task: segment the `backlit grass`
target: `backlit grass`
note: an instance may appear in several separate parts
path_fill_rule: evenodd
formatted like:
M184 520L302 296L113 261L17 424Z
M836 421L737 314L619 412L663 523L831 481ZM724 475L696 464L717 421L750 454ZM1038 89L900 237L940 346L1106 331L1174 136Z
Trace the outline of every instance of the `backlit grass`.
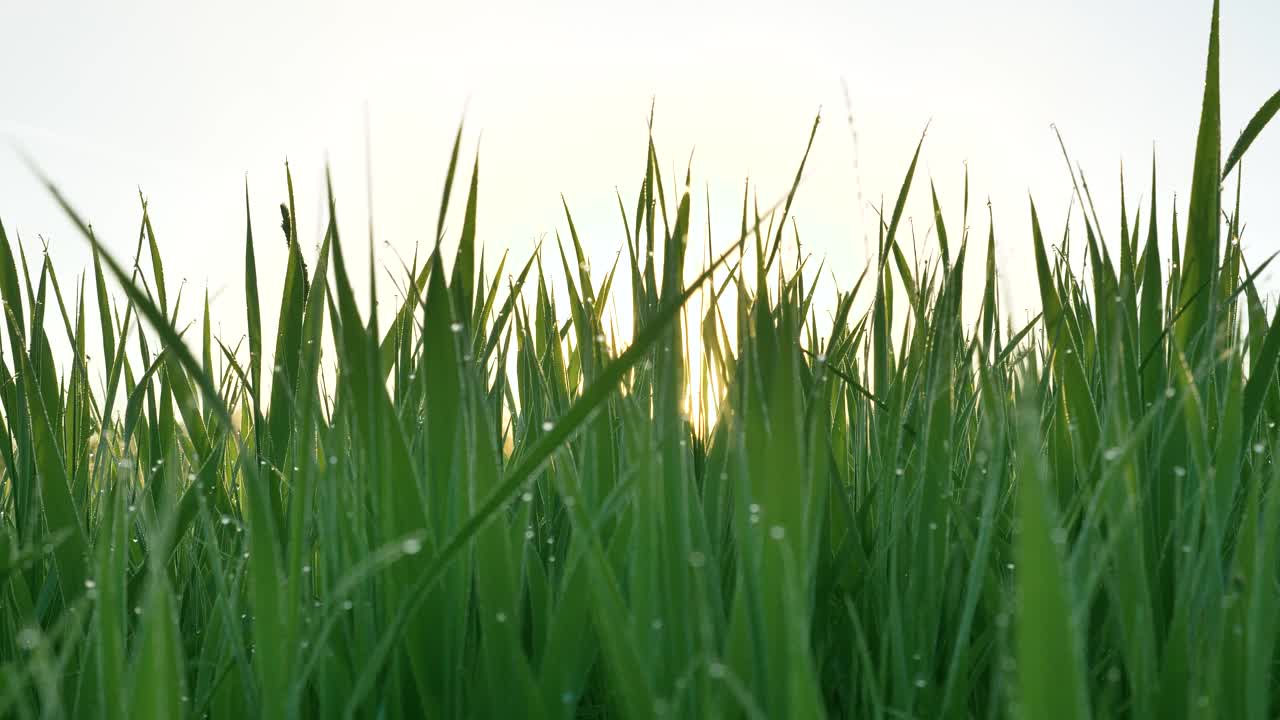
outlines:
M616 266L592 275L567 206L563 241L521 262L478 247L479 163L463 185L456 142L434 235L443 240L447 207L466 197L463 226L404 274L405 301L389 325L362 315L379 297L356 298L346 258L362 251L330 222L318 253L303 260L291 182L282 226L290 251L280 298L259 298L253 222L245 235L246 339L228 346L211 333L209 311L188 327L191 301L165 286L162 244L144 211L134 261L114 260L51 184L94 250L92 272L77 284L0 232L0 284L7 334L0 369L0 717L434 717L974 717L1273 717L1280 706L1276 645L1280 606L1280 493L1272 492L1280 415L1280 321L1268 316L1251 267L1239 251L1240 210L1221 189L1245 150L1280 107L1280 93L1266 103L1224 161L1221 152L1215 7L1189 210L1183 219L1160 207L1153 168L1148 207L1101 226L1082 178L1072 173L1084 219L1068 229L1042 228L1032 204L1032 236L1000 240L1033 244L1041 307L1030 324L1010 324L998 292L994 233L964 199L962 217L944 219L935 193L931 253L910 259L898 245L905 202L920 186L914 157L893 207L884 209L875 262L819 313L812 270L791 261L790 194L771 209L744 200L740 238L704 260L690 252L690 178L663 177L653 142L635 195L618 200L625 247ZM962 288L965 266L986 260L981 287ZM277 327L274 357L264 357L263 327ZM626 292L630 316L614 326L616 299ZM981 297L976 320L961 317L966 296ZM60 368L52 348L66 344L71 362ZM544 267L564 271L558 293Z

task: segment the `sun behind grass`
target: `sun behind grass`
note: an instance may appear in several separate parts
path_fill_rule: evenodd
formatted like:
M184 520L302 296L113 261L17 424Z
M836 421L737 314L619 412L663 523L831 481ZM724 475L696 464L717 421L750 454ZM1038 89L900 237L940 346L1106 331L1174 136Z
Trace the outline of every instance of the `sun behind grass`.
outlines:
M406 299L387 328L360 314L334 221L310 265L300 251L291 179L281 227L290 248L272 358L265 357L252 225L246 231L247 348L227 347L212 335L207 303L198 339L175 325L182 301L167 291L160 249L145 211L133 266L111 258L53 185L49 187L94 247L93 279L65 293L49 260L34 266L0 226L0 283L9 351L0 360L0 717L539 717L1271 717L1277 706L1276 639L1280 608L1280 493L1271 491L1280 407L1280 323L1268 319L1254 280L1272 260L1250 268L1239 250L1240 209L1224 203L1221 185L1280 104L1273 95L1221 161L1216 3L1188 217L1159 214L1153 168L1150 207L1106 236L1091 212L1052 247L1030 207L1041 313L1026 326L1006 326L998 292L994 231L972 240L967 196L958 224L935 207L936 256L912 266L897 240L920 149L880 230L877 260L822 320L813 309L814 281L779 255L795 187L771 209L744 205L739 239L688 276L690 195L663 181L654 143L634 204L621 208L627 239L622 262L594 282L566 208L568 242L489 273L477 244L478 167L473 171L455 257L435 251L408 270ZM986 251L979 320L970 328L959 314L971 241ZM630 292L630 343L618 346L605 320L621 292ZM85 361L87 327L98 326L107 381L96 389ZM461 130L448 170L435 237L442 238L458 164ZM543 262L564 268L564 301L556 302ZM59 374L50 347L68 342L74 361ZM1084 270L1067 264L1072 242L1087 252ZM323 354L337 372L322 383Z

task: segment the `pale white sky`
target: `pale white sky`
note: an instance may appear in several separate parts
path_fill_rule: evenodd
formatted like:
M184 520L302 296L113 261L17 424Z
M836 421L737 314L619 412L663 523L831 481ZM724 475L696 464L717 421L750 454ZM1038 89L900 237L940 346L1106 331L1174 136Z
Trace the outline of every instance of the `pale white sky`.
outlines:
M243 181L251 185L265 316L275 315L284 262L276 205L284 199L283 160L294 165L305 246L319 240L323 162L332 162L348 252L365 240L364 106L370 108L379 263L431 240L452 134L466 109L465 168L479 143L482 149L480 237L491 256L509 248L522 260L539 235L565 228L558 195L565 193L597 268L611 261L623 242L614 189L632 206L641 176L650 97L657 98L656 139L668 174L694 153L694 187L710 188L718 246L737 231L743 179L749 172L766 206L789 185L817 109L825 115L795 211L806 247L849 285L865 264L864 235L875 231L875 215L855 201L859 183L866 200L892 202L921 129L932 119L911 211L921 238L928 224L927 181L935 179L952 234L957 236L964 163L971 173L973 227L985 238L985 197L994 201L999 259L1014 303L1034 298L1026 193L1033 192L1050 236L1059 235L1071 187L1050 122L1055 122L1087 175L1111 241L1116 237L1119 165L1129 169L1130 202L1148 204L1151 149L1160 155L1162 234L1175 191L1185 212L1207 41L1210 1L778 2L306 3L0 2L0 135L25 150L61 185L119 257L132 252L139 216L137 187L149 197L171 284L185 277L189 303L208 286L215 295L213 316L229 341L243 333ZM1223 153L1262 102L1280 87L1280 1L1228 0L1222 10ZM0 151L0 219L32 249L42 234L63 273L88 267L85 247L13 152ZM1256 261L1280 248L1280 128L1268 128L1245 159L1246 255ZM840 79L848 81L860 143L857 173ZM705 227L700 192L695 227Z

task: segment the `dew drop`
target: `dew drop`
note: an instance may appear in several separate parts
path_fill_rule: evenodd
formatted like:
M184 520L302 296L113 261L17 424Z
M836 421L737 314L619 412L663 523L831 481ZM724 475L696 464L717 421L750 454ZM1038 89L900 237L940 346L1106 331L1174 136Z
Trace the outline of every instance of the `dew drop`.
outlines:
M24 627L17 635L16 639L19 646L26 650L32 650L37 646L40 640L40 634L39 630L33 627Z

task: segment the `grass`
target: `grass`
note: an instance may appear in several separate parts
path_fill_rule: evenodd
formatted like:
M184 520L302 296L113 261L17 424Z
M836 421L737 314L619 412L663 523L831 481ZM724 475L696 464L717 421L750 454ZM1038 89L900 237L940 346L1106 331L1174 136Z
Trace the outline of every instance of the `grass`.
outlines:
M1005 325L994 262L995 232L970 240L968 206L949 234L934 194L937 255L911 262L898 245L899 222L913 183L916 159L880 229L877 260L822 320L801 261L787 267L780 249L795 188L771 210L744 201L740 238L689 276L690 192L663 180L652 141L637 198L620 204L626 257L593 279L566 205L567 239L523 262L488 272L477 239L478 162L472 173L454 257L434 251L405 270L406 300L387 327L360 314L339 230L331 221L315 258L302 257L291 183L281 225L290 249L272 359L265 358L252 224L245 229L247 339L230 347L212 336L207 301L200 324L179 326L183 297L167 294L159 244L145 210L133 263L115 261L51 184L94 250L92 274L64 292L48 259L34 266L0 226L0 290L6 311L7 353L0 355L0 717L873 717L1273 717L1280 707L1276 644L1280 614L1280 493L1272 491L1280 414L1280 320L1268 318L1255 279L1239 248L1240 209L1223 200L1222 183L1280 104L1271 97L1222 163L1215 6L1188 217L1122 209L1118 235L1106 233L1091 210L1052 247L1030 206L1041 312L1028 326ZM979 318L967 324L960 314L970 244L987 246ZM442 238L460 161L455 142L435 237ZM88 325L102 337L100 382L86 364ZM630 292L630 329L611 321L622 292ZM1084 178L1073 173L1080 208L1093 208ZM543 262L563 268L559 303ZM73 360L60 371L51 348L65 341ZM1066 261L1083 242L1084 266Z

